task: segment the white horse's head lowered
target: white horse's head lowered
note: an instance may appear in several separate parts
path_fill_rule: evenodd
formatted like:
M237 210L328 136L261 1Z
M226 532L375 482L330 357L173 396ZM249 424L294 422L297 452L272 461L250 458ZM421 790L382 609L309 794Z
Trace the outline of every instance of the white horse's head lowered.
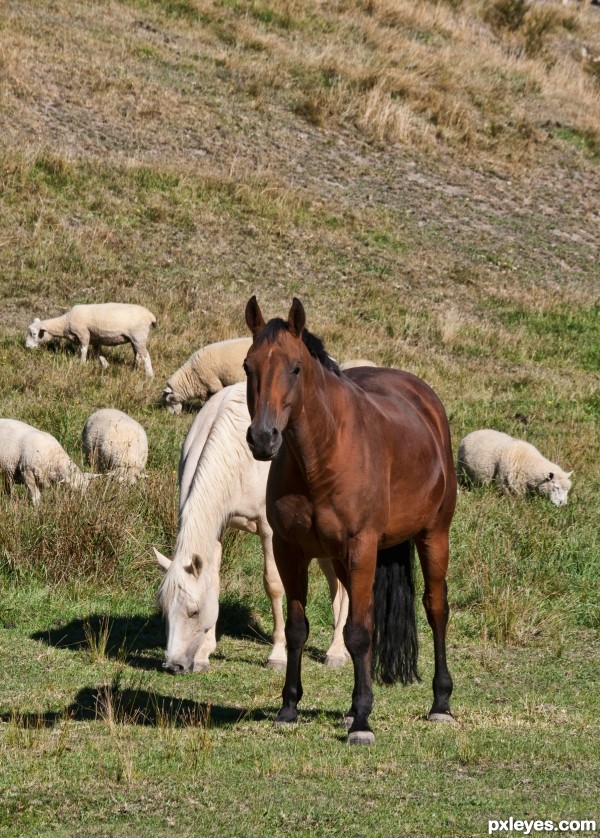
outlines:
M193 671L201 671L207 668L206 664L196 659L201 648L206 641L208 633L214 633L218 615L218 602L219 592L218 575L220 562L216 562L217 579L215 584L214 573L216 569L196 554L192 554L188 561L181 561L180 557L172 561L154 548L154 553L161 568L166 572L158 592L158 604L167 622L167 645L163 668L174 674Z

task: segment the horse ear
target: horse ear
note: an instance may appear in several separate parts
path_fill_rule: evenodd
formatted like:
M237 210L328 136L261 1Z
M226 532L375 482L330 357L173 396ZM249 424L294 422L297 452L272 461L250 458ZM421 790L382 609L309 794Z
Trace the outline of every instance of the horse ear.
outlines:
M171 564L171 560L158 551L157 549L153 547L154 554L159 565L164 571L168 570Z
M256 335L263 330L266 325L255 295L253 295L247 303L245 311L245 317L246 323L253 335Z
M299 337L301 334L306 322L305 313L303 306L299 299L294 297L293 302L288 317L288 323L291 334L295 337Z

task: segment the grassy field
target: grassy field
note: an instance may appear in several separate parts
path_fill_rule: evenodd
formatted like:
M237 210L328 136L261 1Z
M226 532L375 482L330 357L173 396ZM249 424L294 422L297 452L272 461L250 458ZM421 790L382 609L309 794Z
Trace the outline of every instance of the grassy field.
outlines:
M9 0L0 6L0 414L50 431L82 466L81 429L92 411L109 405L126 411L145 426L149 440L148 479L132 489L97 480L83 498L57 486L33 509L23 487L0 497L0 835L54 838L157 835L478 836L488 834L488 819L598 819L598 748L600 412L600 9L586 3L456 0L128 0L28 2ZM331 673L322 666L331 620L324 581L313 569L301 721L287 732L273 728L283 677L261 666L268 655L269 607L262 589L260 543L253 536L228 536L224 555L219 644L210 673L170 677L160 669L166 634L154 601L160 578L151 547L170 555L177 530L177 463L193 411L170 417L159 402L165 380L197 347L245 333L244 304L255 292L266 316L285 315L295 294L305 305L309 326L339 361L358 356L411 370L432 384L447 406L454 444L475 428L493 427L527 439L574 476L569 505L559 510L538 498L517 501L489 489L461 490L451 538L449 664L455 683L456 726L431 726L423 719L431 702L432 642L420 608L421 684L375 689L375 748L349 749L340 723L353 689L350 668ZM146 304L159 318L149 343L156 378L132 368L130 349L107 349L111 367L80 363L77 350L61 343L31 353L23 344L32 317L55 316L75 303L111 300Z

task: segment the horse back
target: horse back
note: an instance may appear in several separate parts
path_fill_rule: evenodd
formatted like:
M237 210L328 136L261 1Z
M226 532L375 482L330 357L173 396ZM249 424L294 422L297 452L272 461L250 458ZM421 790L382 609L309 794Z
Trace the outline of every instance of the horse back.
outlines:
M441 401L433 389L423 380L411 373L399 369L361 367L348 370L344 375L362 392L358 397L360 402L362 396L394 426L398 427L404 435L411 432L420 434L423 423L429 425L453 464L453 459L448 422L445 410Z

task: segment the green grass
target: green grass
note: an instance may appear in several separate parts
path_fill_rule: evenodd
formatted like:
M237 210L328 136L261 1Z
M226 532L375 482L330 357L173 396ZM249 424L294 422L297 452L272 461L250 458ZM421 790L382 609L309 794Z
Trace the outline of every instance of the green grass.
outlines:
M488 818L595 818L598 778L598 498L600 494L598 251L598 115L593 57L600 49L600 29L594 8L551 6L550 18L536 17L530 4L494 3L491 23L480 0L322 3L134 0L112 4L34 4L17 1L2 15L0 199L0 416L18 418L51 432L82 467L81 429L99 407L116 406L143 423L149 438L148 479L131 488L96 480L83 498L56 486L33 509L23 486L0 498L0 765L0 833L8 838L170 835L485 836ZM457 725L436 727L423 720L431 703L432 643L424 612L418 607L422 681L408 688L375 686L375 748L348 749L340 722L352 696L352 668L332 673L321 666L332 628L326 586L317 569L312 570L301 720L290 731L273 728L283 678L262 666L269 653L270 608L262 587L260 543L251 536L227 536L223 560L219 644L209 673L172 678L161 670L166 630L154 604L160 576L151 547L171 555L177 530L177 466L181 445L195 413L167 416L159 401L167 377L201 344L245 334L244 305L255 292L266 316L286 315L294 294L305 304L309 324L339 361L358 356L411 370L434 386L448 410L454 447L471 430L488 426L527 439L574 476L569 506L558 510L538 498L510 499L492 489L461 489L451 537L449 660ZM75 303L113 300L146 304L159 318L149 343L156 379L133 369L129 348L107 349L110 368L80 364L77 348L58 342L32 353L24 348L25 329L33 317L57 315ZM399 112L409 121L407 131L394 131Z

